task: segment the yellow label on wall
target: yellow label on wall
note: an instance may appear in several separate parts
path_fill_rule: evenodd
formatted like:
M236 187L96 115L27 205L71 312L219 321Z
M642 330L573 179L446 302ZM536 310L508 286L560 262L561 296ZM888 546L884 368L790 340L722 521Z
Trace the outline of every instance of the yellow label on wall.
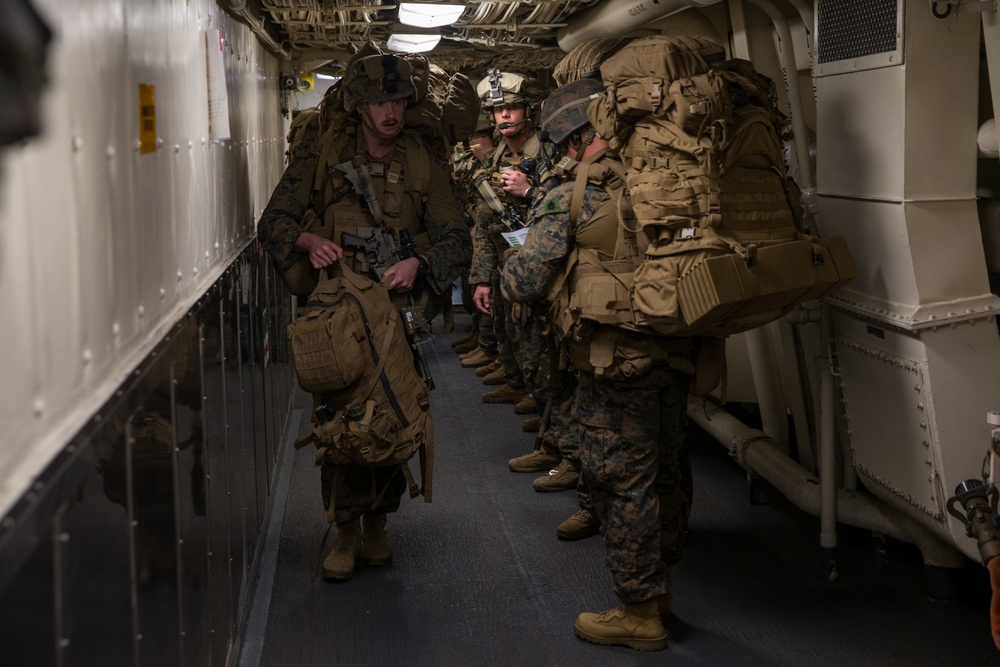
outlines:
M139 83L139 115L140 153L145 154L157 151L157 143L155 89L155 84L145 84Z

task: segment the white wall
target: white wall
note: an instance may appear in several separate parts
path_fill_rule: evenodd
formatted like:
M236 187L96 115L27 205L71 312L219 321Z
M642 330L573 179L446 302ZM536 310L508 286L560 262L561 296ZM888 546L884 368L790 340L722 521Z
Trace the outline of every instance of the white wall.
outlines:
M189 308L253 236L255 222L283 168L285 122L279 112L278 63L245 27L208 0L36 0L36 6L56 34L49 53L50 82L44 93L44 136L0 153L0 369L0 516L4 513L170 327ZM209 142L205 31L222 29L232 140ZM139 149L139 84L155 85L157 150L143 155Z

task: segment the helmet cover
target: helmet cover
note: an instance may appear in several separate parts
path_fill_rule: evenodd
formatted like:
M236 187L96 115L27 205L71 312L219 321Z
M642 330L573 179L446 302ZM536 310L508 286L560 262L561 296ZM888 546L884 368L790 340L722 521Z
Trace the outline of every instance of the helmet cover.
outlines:
M489 109L499 106L514 104L524 104L530 107L538 102L543 95L540 86L532 79L516 73L502 72L495 68L490 68L485 78L481 80L477 87L477 92L483 107Z
M606 90L600 79L582 78L557 88L550 96L543 101L541 108L541 122L542 138L559 144L576 131L590 123L587 113L590 104Z
M358 59L354 62L344 80L344 106L346 111L353 111L358 104L381 102L392 100L404 99L409 103L415 101L417 92L411 64L405 60L393 55L383 54L366 56Z

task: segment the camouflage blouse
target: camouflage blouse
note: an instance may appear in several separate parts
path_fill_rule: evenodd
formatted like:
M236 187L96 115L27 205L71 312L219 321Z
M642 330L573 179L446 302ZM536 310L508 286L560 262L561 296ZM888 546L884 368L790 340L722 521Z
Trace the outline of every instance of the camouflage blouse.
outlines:
M576 232L587 224L600 204L608 198L608 194L598 186L589 183L584 193L583 202L576 225L571 224L570 207L575 183L569 181L561 184L555 188L538 204L533 207L529 216L531 222L529 231L520 250L503 264L501 276L501 286L504 297L513 302L527 302L544 300L552 282L563 268L565 258L570 252Z
M430 240L432 247L422 252L430 264L431 272L427 279L439 293L445 292L460 274L462 265L467 265L471 256L471 246L468 229L463 222L461 209L455 199L449 176L445 169L433 161L428 161L429 186L424 201L424 214L419 224ZM312 177L320 157L321 143L317 137L303 140L294 147L289 164L274 191L258 222L258 237L264 250L272 256L280 269L287 269L302 255L294 250L293 244L303 231L303 224L308 205L297 196L304 179Z

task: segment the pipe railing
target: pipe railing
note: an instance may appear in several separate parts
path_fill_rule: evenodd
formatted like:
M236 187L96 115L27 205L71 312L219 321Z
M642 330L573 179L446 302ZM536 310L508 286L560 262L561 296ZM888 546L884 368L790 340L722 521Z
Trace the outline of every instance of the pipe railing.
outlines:
M800 509L817 517L821 512L821 488L817 478L782 452L772 439L761 431L751 428L729 413L703 398L689 396L687 413L690 419L723 445L743 468L767 481ZM925 564L956 569L963 567L966 559L962 553L939 538L916 520L870 494L844 489L835 489L834 495L836 514L843 523L915 544L921 552Z

